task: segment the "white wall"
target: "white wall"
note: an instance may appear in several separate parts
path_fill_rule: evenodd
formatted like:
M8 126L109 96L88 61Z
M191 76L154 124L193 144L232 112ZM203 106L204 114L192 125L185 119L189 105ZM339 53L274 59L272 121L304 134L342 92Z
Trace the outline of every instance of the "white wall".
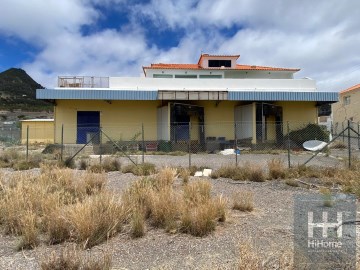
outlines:
M109 81L110 89L123 90L151 90L192 91L200 90L213 91L225 91L229 90L250 91L262 91L266 90L273 91L311 91L316 91L316 84L314 80L308 79L248 79L244 80L236 79L167 79L161 78L127 77L110 77Z
M169 106L164 106L157 109L157 139L160 140L170 140L169 127L170 123L169 118Z
M189 69L189 70L169 69L147 69L146 72L146 77L149 78L153 78L153 75L156 74L163 74L161 75L172 74L174 78L175 76L173 75L222 75L220 76L224 77L224 71L220 70L195 70Z
M253 136L253 104L248 104L250 105L244 105L235 107L235 115L236 129L236 133L237 139L241 139L252 138Z

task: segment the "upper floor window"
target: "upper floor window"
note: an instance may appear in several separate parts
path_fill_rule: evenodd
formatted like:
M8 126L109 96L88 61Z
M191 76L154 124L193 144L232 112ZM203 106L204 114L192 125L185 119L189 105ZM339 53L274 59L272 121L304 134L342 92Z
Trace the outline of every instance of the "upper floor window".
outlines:
M169 74L153 74L153 78L173 78L173 75Z
M175 78L185 78L196 79L197 77L197 75L191 75L183 74L185 75L181 74L177 74L179 75L175 75Z
M222 75L199 75L199 78L222 78Z
M227 67L231 67L231 60L208 60L208 66L211 67L223 67L221 66Z
M349 105L350 103L350 96L345 96L344 98L343 96L343 101L344 105Z

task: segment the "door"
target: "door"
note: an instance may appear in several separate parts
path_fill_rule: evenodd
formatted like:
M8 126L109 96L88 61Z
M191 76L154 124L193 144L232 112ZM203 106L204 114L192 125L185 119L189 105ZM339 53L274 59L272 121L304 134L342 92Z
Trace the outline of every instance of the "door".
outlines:
M88 142L93 136L95 136L93 140L91 141L94 143L99 143L99 139L100 119L100 112L98 111L78 111L77 114L77 143L80 144L84 144Z

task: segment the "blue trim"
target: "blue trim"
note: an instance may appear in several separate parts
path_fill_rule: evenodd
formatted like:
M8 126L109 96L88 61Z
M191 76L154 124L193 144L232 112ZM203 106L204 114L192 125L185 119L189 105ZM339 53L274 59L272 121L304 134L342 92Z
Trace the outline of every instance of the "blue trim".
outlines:
M334 102L338 102L338 92L291 92L289 91L285 92L273 91L229 91L228 96L228 100L245 101L315 101Z
M93 89L95 90L81 89L36 89L36 99L63 99L86 100L157 100L157 91L155 90L148 91L134 90L101 90Z
M157 90L151 90L147 91L141 90L101 90L95 89L91 90L87 89L36 89L36 99L61 99L84 100L157 100ZM309 101L332 102L338 102L338 92L306 92L276 91L228 91L228 100L239 101Z

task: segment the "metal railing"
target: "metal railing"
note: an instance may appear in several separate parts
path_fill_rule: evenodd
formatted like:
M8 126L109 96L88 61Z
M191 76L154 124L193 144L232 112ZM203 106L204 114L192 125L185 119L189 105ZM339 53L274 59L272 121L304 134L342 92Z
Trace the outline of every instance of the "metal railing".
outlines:
M59 76L58 79L58 87L69 88L109 88L109 77L104 77L84 76Z

